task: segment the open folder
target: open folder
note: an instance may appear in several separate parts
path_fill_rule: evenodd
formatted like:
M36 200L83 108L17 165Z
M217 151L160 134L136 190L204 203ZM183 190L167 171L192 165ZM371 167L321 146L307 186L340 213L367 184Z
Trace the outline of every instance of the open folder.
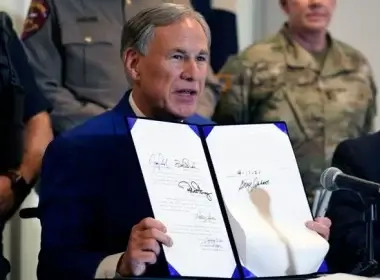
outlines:
M150 200L154 216L165 225L173 241L173 246L169 248L162 246L171 276L193 277L245 278L301 275L324 271L324 260L329 247L327 242L316 233L306 228L305 222L313 219L307 200L285 122L244 125L195 125L182 123L166 122L141 118L127 118L127 122Z

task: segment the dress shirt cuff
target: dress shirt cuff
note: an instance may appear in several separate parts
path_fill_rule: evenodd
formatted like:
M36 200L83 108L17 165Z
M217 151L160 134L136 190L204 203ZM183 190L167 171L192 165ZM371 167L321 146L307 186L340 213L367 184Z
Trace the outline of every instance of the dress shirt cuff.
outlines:
M103 259L101 263L99 265L96 271L95 278L98 279L110 279L115 278L116 274L117 265L121 256L122 256L124 252L116 254L112 255L111 255Z

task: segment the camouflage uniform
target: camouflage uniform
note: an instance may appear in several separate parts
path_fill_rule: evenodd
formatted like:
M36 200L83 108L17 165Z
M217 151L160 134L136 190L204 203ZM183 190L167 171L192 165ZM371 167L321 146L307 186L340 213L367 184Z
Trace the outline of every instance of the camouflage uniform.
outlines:
M368 133L371 129L376 110L376 105L375 101L376 89L370 68L364 56L359 52L346 44L329 37L330 44L324 55L309 53L297 43L291 40L286 25L275 36L251 46L236 56L231 57L221 70L219 76L224 83L225 89L214 115L214 120L220 124L266 122L282 120L287 123L291 140L296 156L305 188L311 203L315 191L319 186L319 178L322 171L330 165L332 155L338 143L345 139L359 136Z

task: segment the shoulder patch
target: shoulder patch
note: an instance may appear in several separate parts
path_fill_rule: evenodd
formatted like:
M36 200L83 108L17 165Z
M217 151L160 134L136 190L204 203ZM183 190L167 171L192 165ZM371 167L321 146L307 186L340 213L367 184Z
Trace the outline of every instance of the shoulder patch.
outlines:
M50 12L49 7L46 1L47 0L32 0L25 20L21 37L24 40L34 34L43 27L48 17Z

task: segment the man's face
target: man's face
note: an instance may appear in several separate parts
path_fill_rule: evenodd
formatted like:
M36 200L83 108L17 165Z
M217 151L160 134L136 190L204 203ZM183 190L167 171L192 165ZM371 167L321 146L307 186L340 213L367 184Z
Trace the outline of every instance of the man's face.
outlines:
M147 109L154 115L163 115L167 114L176 118L182 119L194 114L196 109L198 96L203 92L208 68L209 53L207 36L201 26L195 19L189 18L185 18L171 25L163 27L156 27L153 38L149 43L146 55L137 55L136 64L137 75L134 78L136 87L139 87L145 101L151 108Z
M328 26L336 6L336 0L285 0L283 7L289 18L289 24L294 28L301 30L315 32L325 31Z

